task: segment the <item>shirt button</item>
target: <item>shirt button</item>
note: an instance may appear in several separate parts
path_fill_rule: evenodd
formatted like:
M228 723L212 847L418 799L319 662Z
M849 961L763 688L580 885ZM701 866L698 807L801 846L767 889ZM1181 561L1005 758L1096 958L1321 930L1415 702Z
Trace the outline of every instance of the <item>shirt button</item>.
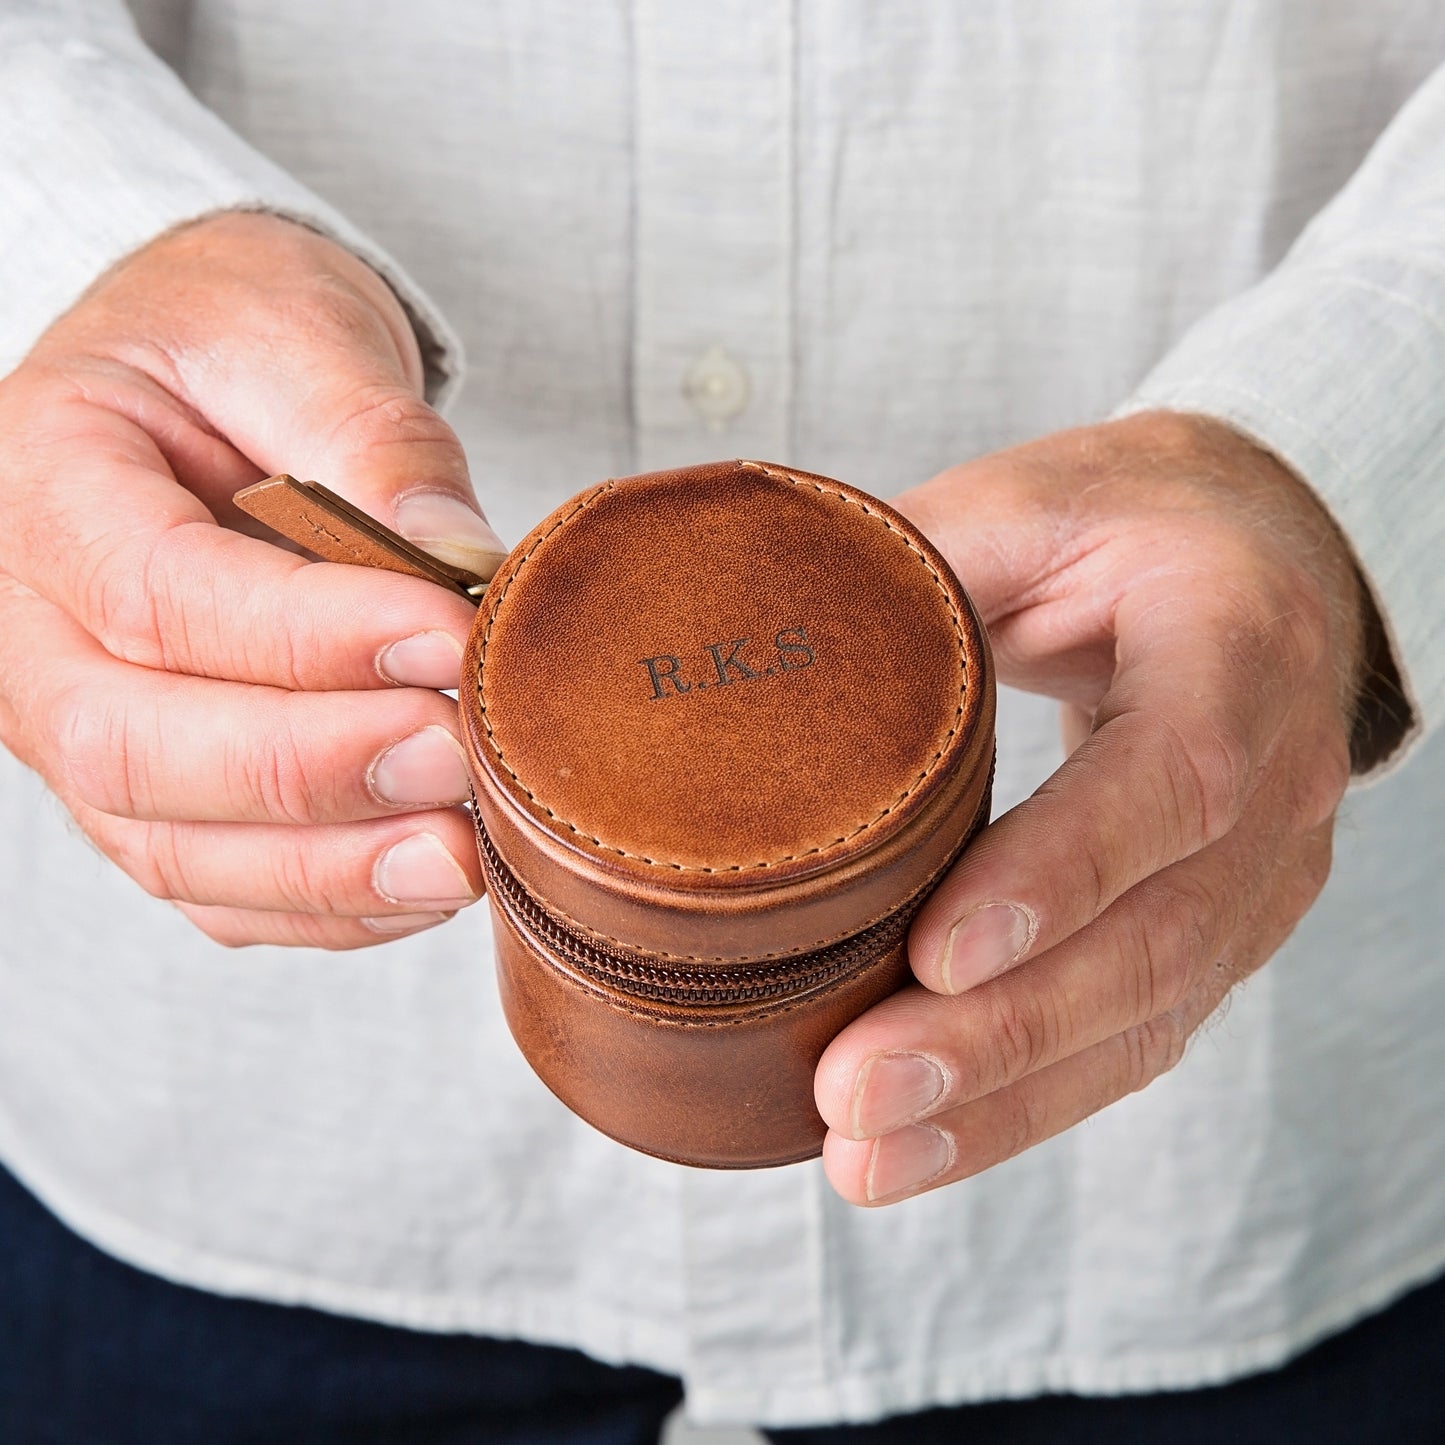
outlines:
M701 355L688 371L683 380L683 393L699 416L712 430L720 430L747 407L751 391L750 377L742 365L720 346L713 346Z

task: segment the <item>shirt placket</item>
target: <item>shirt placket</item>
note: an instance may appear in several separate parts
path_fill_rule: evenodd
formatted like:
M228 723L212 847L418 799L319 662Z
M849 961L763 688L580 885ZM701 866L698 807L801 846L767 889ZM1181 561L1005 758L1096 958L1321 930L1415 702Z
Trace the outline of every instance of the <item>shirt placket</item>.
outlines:
M635 105L634 271L632 379L636 464L641 471L737 454L786 461L790 447L793 359L793 194L794 35L790 4L723 3L702 7L638 0L634 7Z

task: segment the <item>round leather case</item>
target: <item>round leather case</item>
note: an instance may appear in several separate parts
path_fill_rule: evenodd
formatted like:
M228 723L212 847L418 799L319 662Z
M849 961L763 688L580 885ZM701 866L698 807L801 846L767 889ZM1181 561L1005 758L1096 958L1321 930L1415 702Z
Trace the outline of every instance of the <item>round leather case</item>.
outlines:
M813 1072L821 1052L844 1025L905 981L907 926L924 898L987 816L993 759L994 693L987 639L969 600L940 554L897 512L850 486L772 465L742 460L605 482L561 507L518 545L486 590L463 665L460 696L505 1009L516 1040L542 1079L578 1114L625 1144L675 1161L717 1167L773 1166L818 1154L825 1129L813 1103Z

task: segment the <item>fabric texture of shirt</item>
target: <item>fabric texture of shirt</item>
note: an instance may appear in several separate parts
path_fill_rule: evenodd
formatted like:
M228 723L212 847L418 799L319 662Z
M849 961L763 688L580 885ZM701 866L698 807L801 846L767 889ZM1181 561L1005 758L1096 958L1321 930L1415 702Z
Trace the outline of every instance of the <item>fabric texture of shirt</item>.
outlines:
M1445 1267L1445 840L1445 12L1432 0L998 0L986 5L519 0L355 6L336 0L149 0L134 7L153 52L107 0L0 2L0 372L109 264L171 225L226 206L268 208L332 234L382 271L409 307L490 519L509 540L596 479L726 455L765 456L888 495L983 451L1146 405L1212 413L1258 438L1299 470L1343 526L1380 605L1414 711L1391 768L1345 800L1331 883L1295 935L1166 1077L1068 1133L974 1179L878 1212L844 1205L814 1164L741 1175L685 1170L629 1152L574 1119L530 1073L500 1018L483 907L433 931L354 954L216 947L92 852L36 778L0 754L0 1157L75 1229L138 1266L212 1290L308 1304L421 1328L516 1335L681 1373L695 1419L804 1423L1046 1391L1125 1392L1200 1385L1271 1365ZM1000 720L999 808L1024 797L1060 760L1052 705L1006 692Z

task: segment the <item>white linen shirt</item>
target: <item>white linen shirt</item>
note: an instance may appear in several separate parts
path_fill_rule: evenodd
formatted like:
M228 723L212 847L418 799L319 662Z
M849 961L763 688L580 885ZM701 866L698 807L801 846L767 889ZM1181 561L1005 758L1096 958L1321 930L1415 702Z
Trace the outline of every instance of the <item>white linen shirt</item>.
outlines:
M879 1212L834 1197L816 1163L744 1174L691 1171L628 1152L569 1115L520 1059L498 1011L486 910L359 954L217 947L91 852L32 774L0 755L0 1157L73 1227L112 1253L177 1281L430 1329L523 1336L682 1374L694 1419L803 1423L1056 1390L1101 1394L1199 1385L1269 1366L1445 1268L1445 828L1445 71L1445 9L1433 0L992 0L988 4L614 0L412 0L405 5L283 0L150 0L134 7L161 63L111 0L0 0L0 373L111 262L171 224L224 206L268 207L336 236L379 268L408 303L491 520L509 540L597 478L728 455L771 457L888 495L984 451L1146 404L1215 414L1263 440L1306 477L1346 530L1379 602L1415 709L1394 771L1345 801L1330 886L1290 942L1159 1083L985 1175ZM1001 713L1000 808L1028 793L1060 760L1051 706L1006 693Z

